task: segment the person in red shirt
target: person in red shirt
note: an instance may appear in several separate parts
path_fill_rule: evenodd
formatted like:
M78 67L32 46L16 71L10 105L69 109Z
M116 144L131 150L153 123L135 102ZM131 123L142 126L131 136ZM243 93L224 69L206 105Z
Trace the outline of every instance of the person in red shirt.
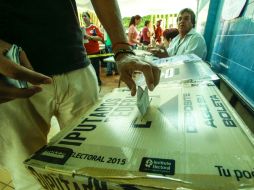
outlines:
M160 44L162 40L161 38L163 33L163 31L160 25L161 25L161 21L163 20L158 20L156 25L156 29L154 25L155 38L155 41L159 43Z
M151 21L150 20L146 20L145 23L145 25L142 31L142 40L143 38L142 43L145 45L149 45L150 43L150 38L152 35L151 31L150 30Z
M91 55L100 54L99 43L99 41L103 41L104 37L102 32L100 32L99 28L92 24L90 20L90 16L89 13L85 12L82 15L82 17L85 23L86 27L85 26L86 34L84 34L84 39L88 39L88 43L84 43L84 46L86 50L88 55ZM99 86L101 86L100 71L100 58L98 57L93 57L95 58L90 58L92 64L95 70L98 81Z

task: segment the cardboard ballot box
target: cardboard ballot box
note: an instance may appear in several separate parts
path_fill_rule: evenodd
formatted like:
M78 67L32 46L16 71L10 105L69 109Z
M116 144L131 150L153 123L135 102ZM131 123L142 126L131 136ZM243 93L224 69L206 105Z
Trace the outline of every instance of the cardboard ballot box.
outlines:
M160 84L150 95L151 105L143 118L138 111L136 104L136 98L130 96L130 92L125 89L117 89L99 102L85 115L79 125L69 127L60 132L50 143L25 161L25 165L45 189L59 189L63 190L72 189L78 190L85 189L99 189L103 190L112 189L181 189L216 190L254 189L254 144L253 137L245 125L214 85L210 84L194 85L188 84L172 85Z

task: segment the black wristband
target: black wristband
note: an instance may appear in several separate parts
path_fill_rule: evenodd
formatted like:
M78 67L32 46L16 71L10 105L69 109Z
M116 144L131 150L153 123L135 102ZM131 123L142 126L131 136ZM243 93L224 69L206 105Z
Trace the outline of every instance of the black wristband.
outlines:
M118 49L114 56L115 61L119 55L122 54L129 54L136 55L133 50L127 49Z

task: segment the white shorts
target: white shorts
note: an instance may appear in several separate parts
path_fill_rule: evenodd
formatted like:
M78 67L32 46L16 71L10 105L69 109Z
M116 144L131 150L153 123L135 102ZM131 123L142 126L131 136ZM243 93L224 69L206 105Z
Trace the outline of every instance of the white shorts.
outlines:
M43 91L28 99L19 99L9 102L0 105L0 165L9 171L13 178L13 182L16 190L34 190L41 189L39 184L30 174L25 168L23 162L28 157L47 143L47 136L50 129L50 124L53 114L57 117L60 127L61 128L72 125L80 121L81 117L98 99L98 89L96 76L91 64L85 68L73 71L66 74L58 75L53 77L53 84L49 85L42 85Z

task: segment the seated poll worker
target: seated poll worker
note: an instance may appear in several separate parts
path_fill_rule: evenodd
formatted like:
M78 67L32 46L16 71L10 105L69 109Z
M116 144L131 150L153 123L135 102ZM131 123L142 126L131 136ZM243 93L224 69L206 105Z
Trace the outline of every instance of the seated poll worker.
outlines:
M0 167L8 170L12 177L12 181L16 190L35 190L42 189L41 185L35 179L24 166L23 161L46 144L52 116L56 116L61 129L77 123L85 112L98 100L98 84L94 70L88 59L83 46L83 38L79 23L76 4L75 0L46 0L42 1L36 0L16 1L2 0L0 4L0 72L2 76L0 78L0 123ZM119 71L121 80L125 82L131 91L131 95L136 95L136 85L132 77L134 71L140 71L144 73L149 90L153 90L159 81L160 75L160 70L140 58L135 56L129 44L121 22L121 17L118 5L116 0L109 1L91 0L92 3L99 19L107 31L112 41L115 58ZM11 48L13 44L23 48L19 57L23 66L16 65L5 57L7 51ZM17 89L13 86L8 85L3 78L3 76L32 82L27 89Z
M201 58L201 59L205 60L207 53L207 48L206 43L202 35L196 32L194 28L196 20L195 21L195 16L194 12L190 9L188 8L184 8L186 9L181 10L178 15L177 20L179 35L178 35L173 39L169 45L169 46L166 51L161 50L153 52L155 56L157 56L161 58L164 57L179 55L186 54L191 54L191 53L195 54Z

